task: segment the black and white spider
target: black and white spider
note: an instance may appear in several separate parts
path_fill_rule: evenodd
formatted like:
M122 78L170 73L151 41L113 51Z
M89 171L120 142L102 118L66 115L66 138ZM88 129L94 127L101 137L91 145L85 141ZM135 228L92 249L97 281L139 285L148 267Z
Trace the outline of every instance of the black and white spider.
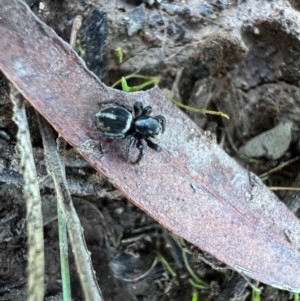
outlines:
M133 109L129 106L122 102L117 100L103 102L99 105L106 104L110 105L102 109L95 115L97 127L103 132L106 137L117 139L121 139L130 136L130 138L125 155L128 162L129 160L131 150L135 145L139 150L139 154L137 159L134 163L139 163L145 154L143 140L145 140L148 146L157 152L161 152L161 148L157 143L152 142L150 138L156 138L165 131L166 121L164 117L160 115L152 117L150 116L152 112L152 107L150 106L143 107L142 102L135 102Z

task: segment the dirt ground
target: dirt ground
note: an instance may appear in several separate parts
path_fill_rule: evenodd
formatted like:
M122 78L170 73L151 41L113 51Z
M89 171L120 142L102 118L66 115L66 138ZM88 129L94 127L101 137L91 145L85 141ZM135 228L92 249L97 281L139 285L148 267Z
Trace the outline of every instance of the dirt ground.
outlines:
M244 167L259 175L299 156L300 146L299 132L300 120L300 68L300 26L299 1L226 0L146 1L96 1L92 0L56 1L26 0L33 12L68 43L73 21L77 15L83 16L83 24L78 33L79 44L77 50L88 66L105 84L110 86L123 76L135 73L162 77L159 87L171 98L188 106L224 112L230 116L229 120L217 116L186 112L201 128L214 134L219 144ZM105 301L149 301L160 300L185 301L192 300L193 289L187 265L182 255L182 243L175 237L151 218L130 203L108 182L101 178L79 154L69 147L66 158L66 173L75 206L83 226L87 245L92 254L93 263ZM22 190L23 180L20 169L20 160L16 146L17 127L12 121L12 107L8 94L8 80L0 74L0 300L26 300L26 215ZM242 301L251 299L251 283L261 288L261 300L283 301L294 299L293 294L252 281L233 271L207 254L190 245L185 245L189 255L187 259L193 271L204 281L210 285L210 289L198 289L199 299L216 301L229 300ZM52 180L47 176L41 140L33 108L28 105L27 112L30 128L35 161L40 181L43 204L44 227L46 258L46 300L62 300L55 198ZM294 161L270 175L264 183L269 186L299 186L299 161ZM299 217L299 192L278 191L278 196ZM74 260L70 250L72 291L73 300L83 300ZM161 263L155 261L157 254L163 255L178 276L173 277ZM119 47L123 55L122 62L115 52ZM129 80L131 86L142 82L134 80Z

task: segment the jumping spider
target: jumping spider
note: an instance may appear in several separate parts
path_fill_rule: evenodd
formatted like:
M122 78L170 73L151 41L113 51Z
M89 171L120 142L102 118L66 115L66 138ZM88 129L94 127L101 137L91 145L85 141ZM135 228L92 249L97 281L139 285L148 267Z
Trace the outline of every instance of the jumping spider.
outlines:
M150 106L143 107L142 102L135 102L133 109L129 106L122 102L117 100L113 100L111 101L103 102L99 105L106 104L110 104L110 106L103 108L95 115L97 127L103 132L106 137L117 139L121 139L130 136L130 139L126 149L125 157L129 162L130 152L135 145L139 150L139 154L137 159L134 163L139 163L145 154L145 148L144 150L143 140L145 140L148 146L157 152L161 152L161 147L157 144L151 141L150 138L156 138L165 131L166 121L164 117L160 115L152 117L150 115L152 112L152 107Z

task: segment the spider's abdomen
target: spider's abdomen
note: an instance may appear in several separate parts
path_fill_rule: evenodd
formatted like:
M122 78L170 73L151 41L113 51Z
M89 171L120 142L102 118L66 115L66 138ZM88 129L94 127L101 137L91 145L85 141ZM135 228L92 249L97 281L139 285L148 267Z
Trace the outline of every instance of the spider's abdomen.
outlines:
M100 111L95 115L96 121L97 126L107 135L113 137L121 137L119 138L125 137L130 130L132 125L133 118L131 113L125 109L120 107L108 107Z
M161 133L162 129L161 125L158 120L152 117L148 116L144 116L139 118L135 121L135 130L140 134L145 137L148 137L157 135Z

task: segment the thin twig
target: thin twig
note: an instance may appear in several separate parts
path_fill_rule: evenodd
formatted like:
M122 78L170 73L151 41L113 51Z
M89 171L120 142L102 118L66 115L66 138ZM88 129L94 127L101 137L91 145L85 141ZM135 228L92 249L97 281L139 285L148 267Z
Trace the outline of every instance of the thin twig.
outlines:
M77 36L77 33L81 26L82 22L82 16L78 15L74 18L71 34L70 39L70 46L74 49L75 49Z
M14 112L13 121L18 125L18 132L17 136L18 142L18 146L20 150L21 159L21 163L24 179L24 197L26 201L27 240L28 244L28 300L31 301L35 301L44 300L44 250L43 227L41 204L41 199L37 176L32 151L31 141L29 132L24 103L19 92L11 84L10 91L10 95L13 105Z
M300 158L300 156L299 156L297 157L296 157L288 161L284 162L276 167L272 169L267 172L264 173L258 176L261 178L264 178L269 176L271 174L276 172L293 163L299 160Z
M288 191L300 191L300 187L279 187L275 186L273 187L268 187L270 190L275 191L283 190Z
M104 301L91 263L90 253L87 249L79 219L74 208L70 193L68 189L64 171L53 137L52 129L48 123L39 115L38 118L40 125L45 154L47 157L47 162L49 165L49 170L53 178L57 195L57 200L62 210L66 220L68 229L68 232L72 247L81 284L85 297L85 301Z

